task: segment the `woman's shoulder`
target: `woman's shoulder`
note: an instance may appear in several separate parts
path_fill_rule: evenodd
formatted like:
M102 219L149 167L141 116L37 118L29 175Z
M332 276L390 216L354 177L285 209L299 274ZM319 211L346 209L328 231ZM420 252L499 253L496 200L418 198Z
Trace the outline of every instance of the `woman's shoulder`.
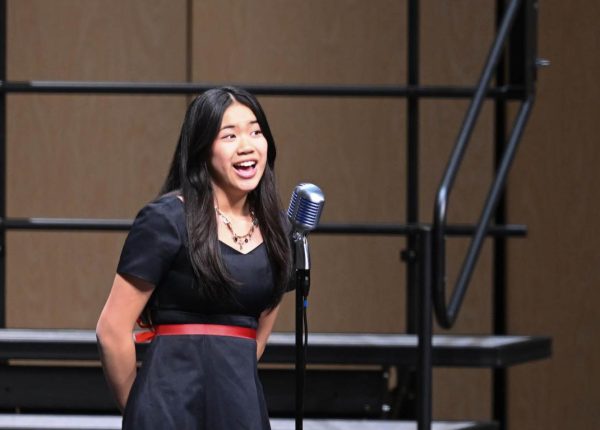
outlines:
M184 243L185 238L182 232L182 215L183 211L177 208L177 195L169 196L165 195L158 197L141 208L134 220L122 250L117 272L132 275L157 285Z
M167 222L174 225L178 225L184 217L183 203L176 191L159 196L142 207L138 214L138 218L141 217L148 219L162 219Z
M148 204L153 206L158 209L167 210L179 210L183 209L183 200L179 191L172 191L165 194L159 196Z

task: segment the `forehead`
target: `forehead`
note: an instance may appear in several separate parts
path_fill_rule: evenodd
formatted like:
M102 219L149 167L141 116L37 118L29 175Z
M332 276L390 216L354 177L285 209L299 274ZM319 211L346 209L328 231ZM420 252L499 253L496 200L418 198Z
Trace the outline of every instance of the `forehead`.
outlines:
M238 102L234 102L224 112L221 126L224 127L242 125L252 122L256 121L256 117L250 108Z

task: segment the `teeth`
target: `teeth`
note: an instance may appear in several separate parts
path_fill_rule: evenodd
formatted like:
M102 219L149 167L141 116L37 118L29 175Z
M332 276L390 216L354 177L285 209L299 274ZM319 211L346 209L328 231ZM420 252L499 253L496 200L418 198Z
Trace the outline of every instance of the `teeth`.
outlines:
M247 161L240 163L236 164L236 166L243 167L253 167L256 163L253 161Z

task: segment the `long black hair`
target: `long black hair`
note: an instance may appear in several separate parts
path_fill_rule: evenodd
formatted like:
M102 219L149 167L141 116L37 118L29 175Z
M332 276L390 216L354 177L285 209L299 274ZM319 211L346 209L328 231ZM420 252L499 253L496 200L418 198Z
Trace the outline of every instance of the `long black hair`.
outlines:
M249 203L258 221L273 269L275 287L269 307L274 307L280 300L287 287L291 257L290 248L276 186L274 167L276 152L275 142L263 110L256 98L246 91L235 87L222 87L209 90L197 97L188 107L169 172L160 194L176 191L181 193L185 202L185 212L188 240L188 251L201 296L214 300L234 302L236 284L224 265L219 248L217 233L217 220L214 207L215 203L209 166L212 145L217 136L225 110L235 102L248 107L254 114L268 145L266 167L258 186L248 194Z

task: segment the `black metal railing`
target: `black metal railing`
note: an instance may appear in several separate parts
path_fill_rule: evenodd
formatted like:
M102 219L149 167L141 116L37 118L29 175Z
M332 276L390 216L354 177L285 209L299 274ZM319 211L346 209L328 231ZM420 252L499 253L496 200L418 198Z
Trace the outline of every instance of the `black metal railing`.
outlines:
M434 210L433 233L433 297L435 313L439 324L449 329L455 321L459 311L480 253L481 248L491 217L503 190L508 172L532 107L534 98L533 94L529 95L523 103L515 120L513 130L498 167L478 222L476 230L464 260L449 302L445 299L447 283L445 264L445 237L447 233L446 227L449 199L452 188L483 103L485 94L502 54L513 23L520 10L521 0L511 0L507 8L480 78L476 93L468 109L460 132L436 195Z

